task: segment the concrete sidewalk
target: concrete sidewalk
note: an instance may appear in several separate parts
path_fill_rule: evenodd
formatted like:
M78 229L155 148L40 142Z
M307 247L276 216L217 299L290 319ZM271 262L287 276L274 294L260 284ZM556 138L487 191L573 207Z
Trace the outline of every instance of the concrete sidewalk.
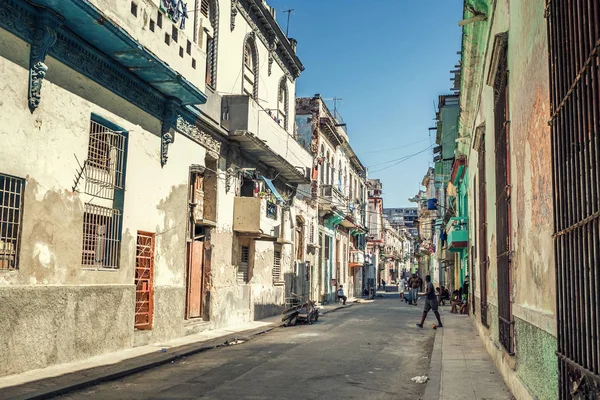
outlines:
M248 340L255 336L266 333L282 325L281 314L268 318L233 327L207 331L156 344L135 347L86 359L18 374L0 377L0 399L45 399L104 382L117 379L168 363L184 357L219 347L238 344ZM341 309L351 307L354 303L348 301L346 305L334 304L319 306L320 316Z
M445 327L437 330L430 366L429 377L424 398L425 400L484 399L489 400L514 399L506 386L500 373L495 367L491 358L485 349L469 317L465 315L450 314L450 307L441 307L442 321ZM435 317L430 312L424 328L430 328L435 321Z

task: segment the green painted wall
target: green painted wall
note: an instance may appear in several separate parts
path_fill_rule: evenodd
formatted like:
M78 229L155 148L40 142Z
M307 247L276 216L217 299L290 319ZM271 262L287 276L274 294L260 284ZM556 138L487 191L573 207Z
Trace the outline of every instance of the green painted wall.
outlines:
M516 354L518 358L517 369L517 374L530 391L536 395L539 399L554 399L558 398L558 389L557 384L558 380L557 359L555 353L557 346L556 338L544 331L518 318L515 318L516 342Z

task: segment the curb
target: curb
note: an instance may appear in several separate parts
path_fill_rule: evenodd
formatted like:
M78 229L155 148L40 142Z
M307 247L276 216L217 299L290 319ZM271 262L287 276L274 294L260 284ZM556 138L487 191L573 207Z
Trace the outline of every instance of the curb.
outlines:
M225 346L224 341L230 342L236 339L249 340L256 336L267 333L281 326L279 323L275 325L223 336L206 341L176 347L167 353L151 353L112 365L95 367L102 371L94 374L94 368L83 370L60 376L26 383L21 385L0 389L0 398L8 398L18 400L34 400L50 398L106 382L118 379L173 362L182 358L209 350ZM42 384L43 389L31 390L31 385ZM143 358L152 358L153 360L144 361ZM69 383L60 383L61 380L70 381ZM53 386L52 381L57 381ZM128 366L122 363L134 365Z
M438 330L436 332L434 344L429 369L428 380L423 398L423 400L439 400L441 393L442 358L442 349L443 345L444 327L442 331Z
M321 312L319 312L319 315L325 315L329 313L331 313L341 309L344 309L352 307L354 304L355 303L350 303L352 304L342 305L332 309Z

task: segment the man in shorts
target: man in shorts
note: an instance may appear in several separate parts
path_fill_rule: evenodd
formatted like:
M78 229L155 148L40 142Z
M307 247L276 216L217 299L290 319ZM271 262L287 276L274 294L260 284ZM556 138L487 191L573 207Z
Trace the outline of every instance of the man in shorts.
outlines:
M430 275L425 276L426 284L426 288L425 293L426 297L424 309L422 316L421 323L416 325L420 328L422 328L428 313L431 310L433 310L438 322L437 327L441 328L443 327L438 310L438 304L437 299Z

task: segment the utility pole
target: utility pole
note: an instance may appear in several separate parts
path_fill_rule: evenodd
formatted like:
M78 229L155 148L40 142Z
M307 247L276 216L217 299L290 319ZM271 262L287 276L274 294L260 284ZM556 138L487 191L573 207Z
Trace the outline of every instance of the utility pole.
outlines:
M291 13L295 10L293 9L287 9L289 10L284 10L283 13L287 13L288 14L287 19L286 34L286 38L289 38L289 34L288 36L289 31L290 19Z

